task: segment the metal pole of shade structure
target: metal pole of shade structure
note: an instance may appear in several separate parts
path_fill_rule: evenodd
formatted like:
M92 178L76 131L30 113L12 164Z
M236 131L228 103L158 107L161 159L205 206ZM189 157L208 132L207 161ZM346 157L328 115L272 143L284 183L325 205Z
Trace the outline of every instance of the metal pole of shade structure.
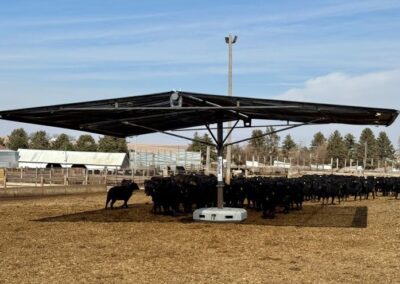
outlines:
M224 179L223 158L223 151L224 153L223 145L222 140L223 142L223 123L218 121L217 126L218 124L217 137L217 142L218 140L217 147L218 162L217 171L217 207L219 208L223 208L223 203L224 203L223 199Z
M134 165L132 171L133 169L133 176L135 175L137 167L137 155L136 157L137 153L137 136L135 136L134 141Z
M237 40L237 36L228 35L230 36L226 37L225 36L225 41L228 45L229 54L228 55L228 96L232 96L232 46ZM225 180L226 184L230 184L231 178L231 145L230 145L228 146L227 146L226 167L226 175ZM231 127L231 122L228 122L228 132ZM228 139L228 143L231 143L231 135L229 135Z
M210 146L207 146L206 155L206 175L209 175L210 173Z

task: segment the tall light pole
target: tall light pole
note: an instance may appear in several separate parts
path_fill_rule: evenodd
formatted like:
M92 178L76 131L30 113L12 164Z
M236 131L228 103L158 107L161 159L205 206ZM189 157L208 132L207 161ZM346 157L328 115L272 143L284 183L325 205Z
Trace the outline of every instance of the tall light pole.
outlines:
M232 96L232 45L236 42L238 37L236 35L234 36L230 35L227 37L225 37L225 41L228 45L228 51L229 49L228 56L228 96ZM225 179L226 184L230 184L231 178L231 145L227 146L227 157L226 159L227 163ZM228 131L230 130L231 126L231 122L228 122ZM228 143L231 143L231 135L229 135L228 139Z

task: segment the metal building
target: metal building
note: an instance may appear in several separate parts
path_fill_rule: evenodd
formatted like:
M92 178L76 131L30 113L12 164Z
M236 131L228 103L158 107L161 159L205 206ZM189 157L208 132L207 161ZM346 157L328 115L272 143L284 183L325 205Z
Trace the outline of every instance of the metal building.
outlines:
M0 168L14 168L18 167L18 153L17 151L9 150L0 150Z
M137 152L133 151L129 152L129 156L131 167L136 169L141 168L149 167L153 167L161 169L165 169L169 168L175 170L177 166L183 167L188 170L197 170L201 169L202 165L201 156L201 152L194 152L182 150L171 152L173 151L144 152Z
M125 169L129 168L129 161L127 153L113 153L91 152L69 151L47 150L18 149L19 159L19 167L24 168L35 168L58 167L68 168L73 167L84 167L91 170L102 170L106 168L110 170L117 169Z

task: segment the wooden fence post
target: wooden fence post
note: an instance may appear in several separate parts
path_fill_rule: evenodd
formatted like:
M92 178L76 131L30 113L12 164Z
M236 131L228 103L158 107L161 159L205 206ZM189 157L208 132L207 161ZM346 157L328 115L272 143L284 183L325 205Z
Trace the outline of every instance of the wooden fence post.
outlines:
M89 170L85 169L85 185L88 185L88 171Z
M107 185L107 180L108 172L108 168L105 169L104 184Z
M44 185L43 172L43 168L41 171L41 173L40 182L42 188Z
M4 173L4 187L6 190L7 186L7 168L5 168Z

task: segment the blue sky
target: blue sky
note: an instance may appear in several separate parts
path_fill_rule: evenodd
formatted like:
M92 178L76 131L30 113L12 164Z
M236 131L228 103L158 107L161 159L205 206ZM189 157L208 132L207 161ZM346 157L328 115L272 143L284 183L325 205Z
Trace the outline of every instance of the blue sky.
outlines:
M234 47L234 64L233 95L249 96L386 107L400 109L400 37L400 1L152 1L87 0L83 1L15 1L2 1L0 5L0 96L1 110L142 94L176 89L219 94L227 94L227 47L223 38L230 33L240 37ZM291 132L297 142L308 144L314 131L321 130L328 134L335 128L358 135L362 127L334 126L304 128ZM0 121L0 135L5 135L17 127L24 127L29 133L43 127L4 121ZM138 142L186 144L184 141L158 135L147 135L137 138ZM374 128L376 132L385 129L397 146L400 124L397 122L389 128ZM237 131L233 137L242 138L248 135L248 131ZM61 133L63 129L45 128L51 134ZM67 131L75 137L81 132Z

